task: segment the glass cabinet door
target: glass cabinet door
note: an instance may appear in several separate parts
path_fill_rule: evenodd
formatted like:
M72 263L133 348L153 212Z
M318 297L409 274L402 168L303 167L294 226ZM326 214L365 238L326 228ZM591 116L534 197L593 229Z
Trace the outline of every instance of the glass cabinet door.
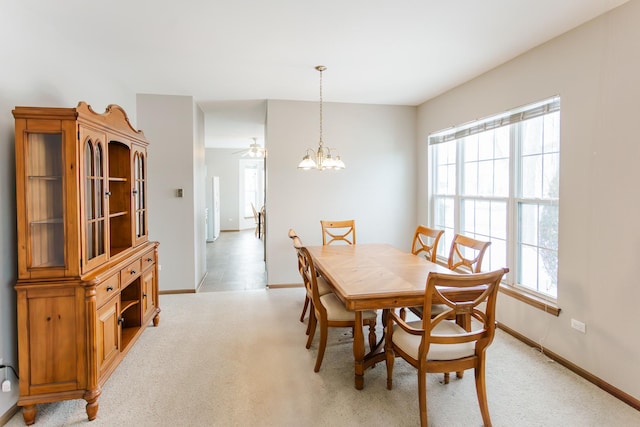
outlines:
M147 225L146 188L146 165L144 152L136 151L134 154L133 162L134 178L134 187L133 192L135 216L135 238L136 244L141 243L147 239Z
M104 145L97 135L84 135L83 152L84 203L83 226L83 270L86 271L105 261L107 257L106 199L108 195L106 185L106 155Z
M87 248L87 258L90 260L105 253L104 236L105 217L104 212L104 202L103 195L105 191L104 186L103 149L101 144L93 144L89 140L86 145L85 154L85 159L86 181L85 186L86 190L85 209L87 213L86 224Z
M29 133L27 137L27 154L26 175L28 240L30 241L28 258L30 268L55 267L65 267L64 205L63 200L63 139L61 133Z

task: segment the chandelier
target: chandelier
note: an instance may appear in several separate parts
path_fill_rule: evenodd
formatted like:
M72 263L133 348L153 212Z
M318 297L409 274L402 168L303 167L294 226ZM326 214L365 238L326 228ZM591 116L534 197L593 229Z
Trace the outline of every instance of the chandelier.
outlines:
M303 158L298 167L299 169L308 170L312 169L323 170L340 170L345 168L345 164L337 154L335 148L324 147L323 136L323 114L322 77L322 73L326 70L325 66L319 65L314 68L320 72L320 106L319 110L320 114L319 143L317 150L310 148L307 149ZM331 156L333 152L336 156Z

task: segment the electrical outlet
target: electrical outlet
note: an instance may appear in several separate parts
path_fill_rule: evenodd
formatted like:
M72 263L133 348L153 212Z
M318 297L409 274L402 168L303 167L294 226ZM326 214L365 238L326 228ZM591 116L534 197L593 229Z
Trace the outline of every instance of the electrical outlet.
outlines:
M11 390L11 384L10 380L7 379L2 382L2 392L10 392Z
M584 334L585 332L586 334L586 324L575 319L571 319L571 327L576 330Z

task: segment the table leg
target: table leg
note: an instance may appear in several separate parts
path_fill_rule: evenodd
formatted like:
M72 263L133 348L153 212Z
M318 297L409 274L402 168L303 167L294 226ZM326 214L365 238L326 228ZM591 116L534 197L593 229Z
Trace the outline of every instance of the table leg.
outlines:
M355 311L355 321L353 341L353 351L355 363L355 389L362 390L364 386L364 340L362 316L362 311Z

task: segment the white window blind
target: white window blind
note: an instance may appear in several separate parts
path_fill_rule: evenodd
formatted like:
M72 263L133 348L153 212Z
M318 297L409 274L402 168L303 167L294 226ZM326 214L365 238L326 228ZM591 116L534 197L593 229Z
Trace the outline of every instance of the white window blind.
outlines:
M518 108L502 114L495 115L469 123L433 133L428 138L429 145L443 143L463 138L490 130L511 125L526 120L542 116L560 110L560 97L556 96L546 100L533 104Z

